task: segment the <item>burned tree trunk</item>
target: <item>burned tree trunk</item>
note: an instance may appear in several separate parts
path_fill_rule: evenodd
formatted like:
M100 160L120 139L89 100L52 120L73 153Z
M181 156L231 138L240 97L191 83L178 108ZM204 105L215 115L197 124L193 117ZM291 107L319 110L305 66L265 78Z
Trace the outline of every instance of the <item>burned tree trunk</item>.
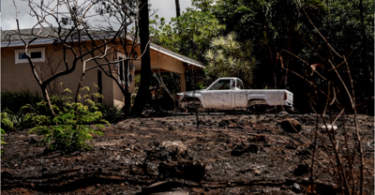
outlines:
M180 4L179 0L175 0L176 12L176 16L177 18L180 17L181 14L180 9Z
M149 43L149 22L148 1L146 0L141 0L139 7L139 13L140 19L139 26L140 36L141 48L141 52L145 54L141 57L141 79L138 93L135 100L134 105L132 112L136 115L141 115L144 107L147 102L150 84L151 74L151 64L149 46L148 41Z
M287 69L285 71L284 81L284 85L285 89L287 89L288 83L288 74L289 64L290 54L288 54L287 57L286 67ZM289 31L288 49L288 51L291 51L291 47L292 39L291 31Z

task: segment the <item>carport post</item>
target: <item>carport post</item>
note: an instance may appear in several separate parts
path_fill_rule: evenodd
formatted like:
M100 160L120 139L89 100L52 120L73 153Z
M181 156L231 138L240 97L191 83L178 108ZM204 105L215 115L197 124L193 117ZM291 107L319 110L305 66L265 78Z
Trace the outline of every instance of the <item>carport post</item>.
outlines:
M185 73L180 73L180 86L181 92L185 92L186 90L186 82Z

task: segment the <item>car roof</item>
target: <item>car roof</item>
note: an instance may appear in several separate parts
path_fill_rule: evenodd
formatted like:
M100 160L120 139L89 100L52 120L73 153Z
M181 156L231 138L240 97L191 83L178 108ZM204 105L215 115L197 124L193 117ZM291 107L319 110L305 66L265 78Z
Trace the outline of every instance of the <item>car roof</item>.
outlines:
M239 78L235 77L222 77L218 79L238 79L241 80Z

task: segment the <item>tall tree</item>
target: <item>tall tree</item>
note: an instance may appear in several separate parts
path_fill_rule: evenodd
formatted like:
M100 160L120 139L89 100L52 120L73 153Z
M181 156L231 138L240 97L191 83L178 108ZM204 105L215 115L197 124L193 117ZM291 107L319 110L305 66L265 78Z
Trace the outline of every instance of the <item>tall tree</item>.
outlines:
M155 38L154 42L164 47L179 53L198 60L205 61L204 52L196 52L199 51L206 51L209 47L210 40L218 35L225 29L225 25L220 25L219 22L211 13L189 9L178 18L172 18L172 21L167 25L164 24L164 19L162 18L160 22L161 26L157 29L155 28L151 28Z
M149 34L149 9L148 0L141 0L139 6L139 27L141 47L141 50L143 54L141 60L141 78L138 93L135 99L134 106L132 112L136 115L141 115L144 108L148 100L151 75L151 69L150 48L149 44L150 39Z
M179 0L175 0L176 12L176 16L177 18L180 17L181 14L180 9L180 4Z
M362 61L366 60L365 59L366 54L365 49L365 42L366 38L365 31L364 20L364 16L363 5L362 0L359 0L360 15L361 25L362 41Z

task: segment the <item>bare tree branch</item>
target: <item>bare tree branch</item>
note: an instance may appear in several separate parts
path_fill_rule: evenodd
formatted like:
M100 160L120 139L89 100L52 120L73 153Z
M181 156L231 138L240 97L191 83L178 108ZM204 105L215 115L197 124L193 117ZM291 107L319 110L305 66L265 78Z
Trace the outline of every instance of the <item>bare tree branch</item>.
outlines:
M316 31L326 43L329 48L339 57L342 58L342 56L335 51L337 50L333 50L335 49L330 45L326 39L320 32L316 27L315 25L310 18L304 8L302 9L308 19L310 23L314 28Z

